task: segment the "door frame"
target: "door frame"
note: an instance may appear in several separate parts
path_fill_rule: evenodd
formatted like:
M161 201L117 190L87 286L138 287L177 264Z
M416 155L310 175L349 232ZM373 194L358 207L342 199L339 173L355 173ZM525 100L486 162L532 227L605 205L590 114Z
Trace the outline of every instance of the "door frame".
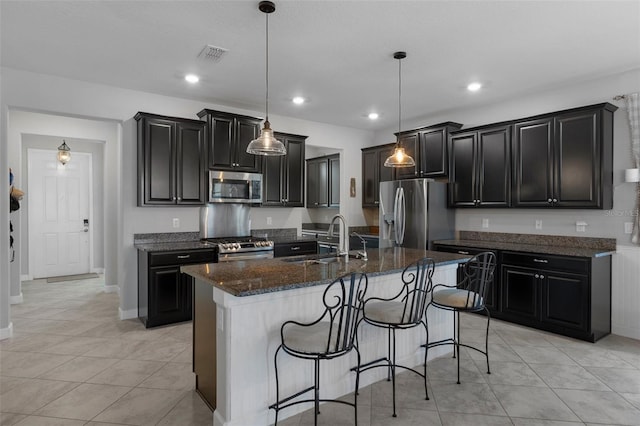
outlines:
M94 250L93 246L94 240L94 232L93 179L93 155L89 152L73 152L72 156L77 158L79 156L88 157L88 199L89 207L88 211L89 223L89 234L88 238L89 254L89 272L95 272L94 263ZM33 277L33 265L35 265L34 252L33 247L35 247L33 227L31 211L27 203L28 213L27 211L28 234L28 258L29 262L28 273L30 277ZM26 161L28 166L32 153L38 151L44 153L49 153L54 159L58 151L36 148L28 148ZM29 166L26 174L28 175L27 181L28 185L31 183ZM30 189L27 187L27 197L30 197Z

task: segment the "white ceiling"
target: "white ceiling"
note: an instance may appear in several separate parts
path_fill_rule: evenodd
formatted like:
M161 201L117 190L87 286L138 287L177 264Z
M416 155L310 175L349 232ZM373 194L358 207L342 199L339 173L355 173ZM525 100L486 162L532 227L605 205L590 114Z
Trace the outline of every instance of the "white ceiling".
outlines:
M276 1L277 11L270 16L270 113L365 129L374 129L396 125L398 117L398 62L392 58L393 51L406 50L409 56L402 62L403 86L402 103L403 119L427 115L448 110L496 102L511 97L640 68L640 0L629 1ZM258 1L20 1L0 0L0 65L18 69L264 112L265 15L257 10ZM230 50L220 62L214 63L196 58L207 43ZM465 86L476 78L486 85L479 93L466 92ZM200 84L192 87L182 79L189 71L201 75ZM308 104L294 106L289 99L299 94L309 98ZM365 115L372 110L382 114L378 122L370 122Z

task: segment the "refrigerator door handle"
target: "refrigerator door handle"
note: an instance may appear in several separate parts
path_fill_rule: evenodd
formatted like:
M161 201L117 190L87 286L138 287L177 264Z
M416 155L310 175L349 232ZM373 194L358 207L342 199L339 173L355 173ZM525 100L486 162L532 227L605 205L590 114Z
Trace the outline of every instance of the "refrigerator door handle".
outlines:
M395 203L394 208L395 218L394 222L396 242L397 245L402 245L404 240L405 222L405 204L404 189L400 186L396 191Z

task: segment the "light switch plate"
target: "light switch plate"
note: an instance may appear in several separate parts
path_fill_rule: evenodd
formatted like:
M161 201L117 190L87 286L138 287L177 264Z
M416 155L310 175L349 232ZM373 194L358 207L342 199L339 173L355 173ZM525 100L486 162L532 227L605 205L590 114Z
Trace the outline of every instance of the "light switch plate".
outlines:
M179 218L173 218L172 220L172 224L173 228L179 228L180 226L180 222Z
M625 222L624 225L624 233L627 234L631 234L633 231L633 222Z
M483 218L482 221L482 228L489 228L489 219L487 218Z
M535 229L537 230L541 230L542 228L542 220L536 220L535 223Z

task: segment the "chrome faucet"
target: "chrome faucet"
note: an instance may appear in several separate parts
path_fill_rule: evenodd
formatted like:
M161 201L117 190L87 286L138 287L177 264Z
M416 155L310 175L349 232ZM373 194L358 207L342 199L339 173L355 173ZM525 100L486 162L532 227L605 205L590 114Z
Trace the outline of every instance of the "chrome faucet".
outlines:
M339 219L342 221L342 228L341 239L339 247L337 252L337 256L348 256L349 248L349 242L348 231L346 222L345 218L340 214L336 214L332 219L330 223L329 228L328 236L333 238L333 233L334 225L335 221Z
M354 231L351 235L354 236L358 237L361 241L363 245L363 251L361 251L357 252L357 256L361 259L367 262L368 258L368 257L366 249L366 240L360 235Z

